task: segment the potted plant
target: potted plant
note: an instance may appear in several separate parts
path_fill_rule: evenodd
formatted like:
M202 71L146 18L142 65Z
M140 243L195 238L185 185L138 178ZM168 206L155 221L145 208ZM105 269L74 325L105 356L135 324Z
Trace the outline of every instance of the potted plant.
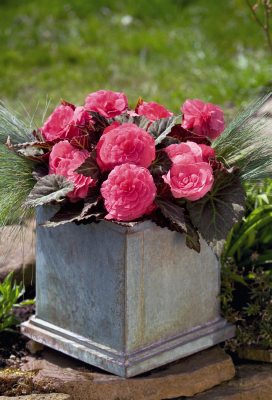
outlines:
M256 110L256 104L226 129L222 110L217 106L197 100L187 100L181 109L183 114L181 123L177 123L181 115L175 116L163 106L154 102L146 103L140 98L134 110L129 109L126 96L122 93L101 90L87 96L85 107L77 107L63 100L41 128L31 132L5 108L1 108L1 135L8 138L5 148L1 146L3 170L9 184L1 193L1 212L7 219L13 209L23 220L37 206L37 305L36 316L22 326L22 333L37 341L121 376L130 377L216 344L234 335L234 327L219 316L220 270L218 260L230 229L243 218L246 195L242 184L242 180L261 179L268 174L271 166L271 147L267 146L269 140L265 135L263 141L255 138L251 129L245 128L245 122ZM15 201L10 195L16 186ZM261 158L256 162L256 150Z

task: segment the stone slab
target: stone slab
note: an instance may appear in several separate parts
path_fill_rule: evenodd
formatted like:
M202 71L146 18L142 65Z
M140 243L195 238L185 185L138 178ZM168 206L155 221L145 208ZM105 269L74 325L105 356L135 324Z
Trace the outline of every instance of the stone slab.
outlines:
M12 398L12 400L73 400L73 399L70 395L57 393L51 393L49 394L34 394L23 396L16 397L12 397ZM10 400L11 398L11 397L4 396L0 396L0 400Z
M253 364L244 364L236 367L237 371L235 378L226 383L221 383L218 387L208 390L204 393L198 394L192 397L187 398L186 400L192 399L193 400L272 400L272 365L252 363Z
M163 400L176 398L182 396L192 396L232 378L235 374L235 369L231 357L224 352L219 345L199 353L159 368L134 378L129 379L118 377L78 361L47 348L41 353L44 359L36 359L32 356L27 357L28 363L22 366L23 371L40 370L32 380L36 386L47 387L55 391L71 395L74 400L125 400Z
M34 285L35 283L35 266L36 262L35 257L35 247L36 237L35 235L36 223L33 219L22 235L20 233L5 259L4 257L8 249L10 239L7 238L12 234L13 226L7 226L5 229L5 234L1 236L0 247L0 281L1 283L11 271L14 271L14 278L18 282L24 281L25 286Z
M238 357L242 359L247 359L257 361L268 362L272 362L272 349L265 349L261 346L253 345L249 346L245 346L238 348Z

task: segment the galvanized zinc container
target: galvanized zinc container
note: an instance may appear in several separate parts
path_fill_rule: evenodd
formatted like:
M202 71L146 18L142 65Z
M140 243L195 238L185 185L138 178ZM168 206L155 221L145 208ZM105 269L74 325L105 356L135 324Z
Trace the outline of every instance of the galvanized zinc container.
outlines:
M201 254L186 247L184 238L181 234L164 229L149 221L128 228L106 221L102 221L98 224L80 225L70 223L54 228L37 227L36 270L37 291L36 296L36 316L22 324L22 332L34 340L81 360L123 377L130 377L178 359L214 345L233 336L235 328L219 316L220 269L218 261L209 246L201 239ZM49 219L57 210L52 207L37 207L37 224Z

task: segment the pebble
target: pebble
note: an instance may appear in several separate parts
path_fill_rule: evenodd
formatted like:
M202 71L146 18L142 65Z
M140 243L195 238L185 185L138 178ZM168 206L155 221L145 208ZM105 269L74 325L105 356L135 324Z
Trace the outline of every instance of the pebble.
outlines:
M16 356L15 355L11 355L9 358L9 359L14 360L16 359Z

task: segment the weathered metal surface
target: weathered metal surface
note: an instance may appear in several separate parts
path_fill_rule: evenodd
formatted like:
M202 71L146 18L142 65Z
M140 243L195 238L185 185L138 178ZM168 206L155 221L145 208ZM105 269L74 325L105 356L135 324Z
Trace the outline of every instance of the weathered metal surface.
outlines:
M132 376L213 345L234 335L234 328L219 317L219 295L220 285L219 264L214 254L205 242L201 240L202 249L200 255L187 248L183 236L175 232L160 228L148 221L131 228L127 228L103 221L98 224L82 225L67 224L56 228L37 227L37 318L23 325L22 329L27 336L61 351L122 376ZM37 211L37 223L42 222L51 217L55 210L51 208L39 207Z
M117 375L128 378L178 359L187 356L223 341L234 335L235 327L222 318L213 323L187 333L153 345L132 353L127 353L113 349L85 338L85 337L63 329L59 327L44 321L36 317L33 317L29 320L21 325L21 329L22 333L36 341L90 364L95 365L100 368L111 372Z

